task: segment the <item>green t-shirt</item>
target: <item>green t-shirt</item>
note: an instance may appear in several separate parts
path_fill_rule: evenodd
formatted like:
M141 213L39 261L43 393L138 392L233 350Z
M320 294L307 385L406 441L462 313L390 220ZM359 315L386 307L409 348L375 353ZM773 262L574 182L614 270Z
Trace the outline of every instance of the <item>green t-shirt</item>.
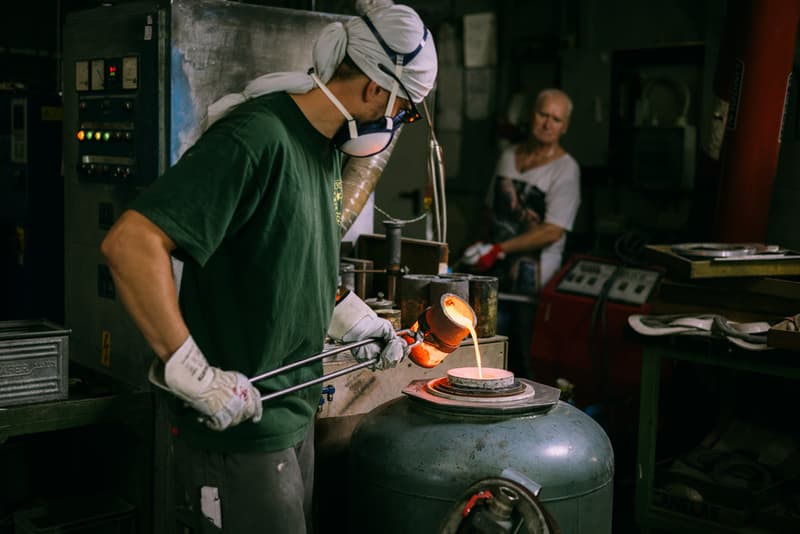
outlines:
M158 225L177 244L176 256L184 261L179 301L188 328L211 365L240 372L250 377L322 351L335 299L340 237L337 219L341 210L341 156L328 139L315 130L289 96L284 92L267 95L245 102L212 126L182 158L135 200L131 207ZM265 402L261 422L248 421L222 432L212 431L196 421L198 412L180 407L177 426L181 435L195 444L212 450L235 452L280 450L295 445L304 437L319 405L320 385ZM257 383L263 393L276 391L322 375L320 362Z

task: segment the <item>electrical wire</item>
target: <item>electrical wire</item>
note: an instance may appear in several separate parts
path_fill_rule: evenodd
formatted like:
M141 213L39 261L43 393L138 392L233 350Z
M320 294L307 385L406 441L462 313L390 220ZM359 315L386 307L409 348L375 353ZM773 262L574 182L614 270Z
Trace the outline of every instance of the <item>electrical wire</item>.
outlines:
M615 255L620 262L606 281L600 291L593 305L589 329L588 346L589 360L593 361L599 356L597 363L599 367L598 372L598 377L600 381L600 402L607 411L610 400L609 389L611 377L610 371L611 365L607 339L607 313L608 294L616 281L626 266L642 264L641 257L650 237L637 231L628 231L616 239L613 246ZM604 427L611 422L606 419L600 423Z
M405 219L400 219L391 215L376 205L375 204L374 209L386 217L393 222L400 222L408 224L420 221L424 219L428 216L428 213L426 212L417 217L411 219L403 220Z
M442 149L435 134L430 112L427 105L427 101L423 99L422 103L429 127L430 139L427 171L432 187L433 210L435 237L438 242L446 242L447 236L447 217L445 183L445 173ZM374 209L392 221L408 224L423 220L431 213L427 210L419 216L407 220L396 218L375 204Z
M652 236L635 230L632 230L625 233L616 239L613 246L615 256L625 265L641 265L643 262L642 258L646 246L650 241Z

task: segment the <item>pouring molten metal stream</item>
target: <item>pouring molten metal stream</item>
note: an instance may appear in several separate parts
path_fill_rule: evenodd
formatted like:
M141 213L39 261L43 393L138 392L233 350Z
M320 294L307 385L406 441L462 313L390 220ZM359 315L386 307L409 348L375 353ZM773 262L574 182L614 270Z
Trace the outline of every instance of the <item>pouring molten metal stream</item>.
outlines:
M410 328L412 332L422 335L422 342L413 346L414 339L407 334L401 334L408 343L413 345L409 357L413 362L422 367L429 368L437 366L452 352L456 349L469 333L472 337L475 349L477 366L477 376L481 379L483 375L480 352L474 328L476 323L476 316L474 310L459 296L449 293L445 293L441 297L439 302L428 308Z

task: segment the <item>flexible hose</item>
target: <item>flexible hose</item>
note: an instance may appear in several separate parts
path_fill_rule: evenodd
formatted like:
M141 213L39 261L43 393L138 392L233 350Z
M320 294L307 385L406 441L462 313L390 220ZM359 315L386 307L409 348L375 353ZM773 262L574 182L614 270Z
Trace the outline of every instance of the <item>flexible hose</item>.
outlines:
M395 147L403 127L402 125L394 134L393 139L385 150L370 157L363 158L355 157L349 157L342 172L342 216L340 228L342 236L346 233L361 212L375 188L382 174Z

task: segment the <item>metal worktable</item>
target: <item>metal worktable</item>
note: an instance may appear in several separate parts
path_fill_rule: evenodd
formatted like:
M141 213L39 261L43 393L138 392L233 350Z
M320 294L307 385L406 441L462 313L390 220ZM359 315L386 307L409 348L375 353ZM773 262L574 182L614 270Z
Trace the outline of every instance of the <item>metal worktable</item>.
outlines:
M763 532L752 525L732 526L710 521L703 518L659 507L654 504L654 485L656 466L657 427L659 418L659 397L662 363L666 360L677 360L703 365L792 379L800 379L799 354L780 350L750 351L736 348L724 340L694 337L673 337L646 338L642 335L643 355L641 374L640 411L637 451L637 475L635 485L636 517L642 533L647 533L654 529L672 532L695 533L721 532L728 533L750 533Z

